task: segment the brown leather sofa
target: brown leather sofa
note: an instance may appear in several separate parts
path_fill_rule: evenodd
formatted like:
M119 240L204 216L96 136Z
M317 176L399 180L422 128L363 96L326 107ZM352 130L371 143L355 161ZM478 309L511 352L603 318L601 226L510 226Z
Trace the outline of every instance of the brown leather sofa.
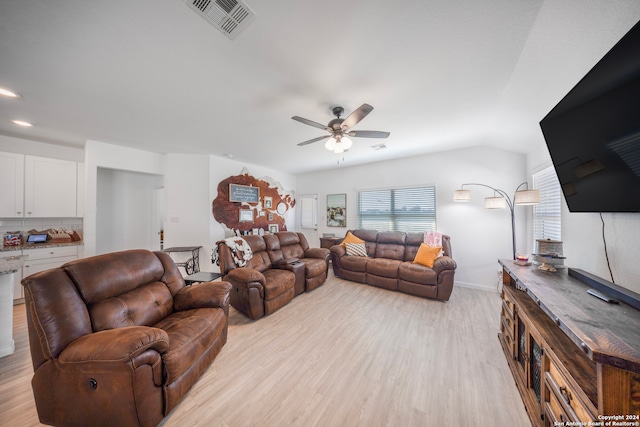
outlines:
M45 424L71 426L155 426L174 408L212 362L227 340L230 285L224 282L203 283L188 287L172 260L166 253L141 250L131 250L76 260L57 268L34 274L22 280L24 286L30 347L34 371L32 386L40 422Z
M330 254L328 249L318 248L310 248L304 234L293 232L280 232L273 235L258 236L254 235L243 237L251 248L253 255L244 267L236 267L231 251L223 241L218 242L219 265L224 279L232 284L230 303L234 308L253 320L273 313L291 301L297 294L317 288L326 281Z
M365 241L367 256L353 256L347 255L345 246L335 245L330 248L334 275L345 279L391 290L395 290L418 296L447 301L452 293L456 263L451 257L450 236L442 235L443 251L444 255L436 259L432 268L427 267L413 262L424 237L423 233L385 232L363 229L350 231L353 235Z

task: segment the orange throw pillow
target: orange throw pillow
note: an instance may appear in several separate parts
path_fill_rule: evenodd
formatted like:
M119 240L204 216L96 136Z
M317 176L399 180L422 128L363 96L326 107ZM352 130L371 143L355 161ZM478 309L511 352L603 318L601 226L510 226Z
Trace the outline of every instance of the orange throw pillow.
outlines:
M417 253L413 262L431 268L433 268L434 263L439 254L443 247L437 246L429 246L423 243L421 243Z
M344 247L346 247L345 243L365 243L365 241L357 237L350 232L348 232L343 241L340 245Z

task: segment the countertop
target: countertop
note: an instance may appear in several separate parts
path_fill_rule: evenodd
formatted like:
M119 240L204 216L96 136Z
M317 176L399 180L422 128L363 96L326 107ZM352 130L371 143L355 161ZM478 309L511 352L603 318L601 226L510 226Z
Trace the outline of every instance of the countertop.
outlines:
M37 249L44 248L62 247L69 246L79 246L83 245L84 241L74 241L70 242L46 243L27 243L22 245L16 246L4 246L0 249L0 253L5 253L10 254L11 252L15 252L23 250Z

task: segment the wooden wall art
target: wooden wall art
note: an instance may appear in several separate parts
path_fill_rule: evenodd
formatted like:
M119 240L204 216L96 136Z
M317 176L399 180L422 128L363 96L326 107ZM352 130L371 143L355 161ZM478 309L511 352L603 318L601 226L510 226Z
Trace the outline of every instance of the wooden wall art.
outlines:
M245 167L239 175L229 177L218 184L218 193L212 204L212 213L216 221L228 229L228 234L252 234L257 230L259 234L287 230L285 219L285 214L295 206L295 200L293 196L293 192L284 190L280 184L267 176L260 179L253 177Z

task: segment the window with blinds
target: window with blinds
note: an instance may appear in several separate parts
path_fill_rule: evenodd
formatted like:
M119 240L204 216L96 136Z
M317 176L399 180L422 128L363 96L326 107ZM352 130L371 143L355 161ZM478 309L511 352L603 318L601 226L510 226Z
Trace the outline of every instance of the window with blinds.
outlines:
M436 225L435 186L360 191L358 197L358 228L382 231L396 231L413 232L436 231Z
M553 167L549 167L533 175L533 188L540 190L541 200L539 204L533 206L533 220L534 242L538 239L542 239L561 240L561 188L557 176Z
M317 195L303 195L299 196L297 201L300 214L299 219L300 229L317 229Z

